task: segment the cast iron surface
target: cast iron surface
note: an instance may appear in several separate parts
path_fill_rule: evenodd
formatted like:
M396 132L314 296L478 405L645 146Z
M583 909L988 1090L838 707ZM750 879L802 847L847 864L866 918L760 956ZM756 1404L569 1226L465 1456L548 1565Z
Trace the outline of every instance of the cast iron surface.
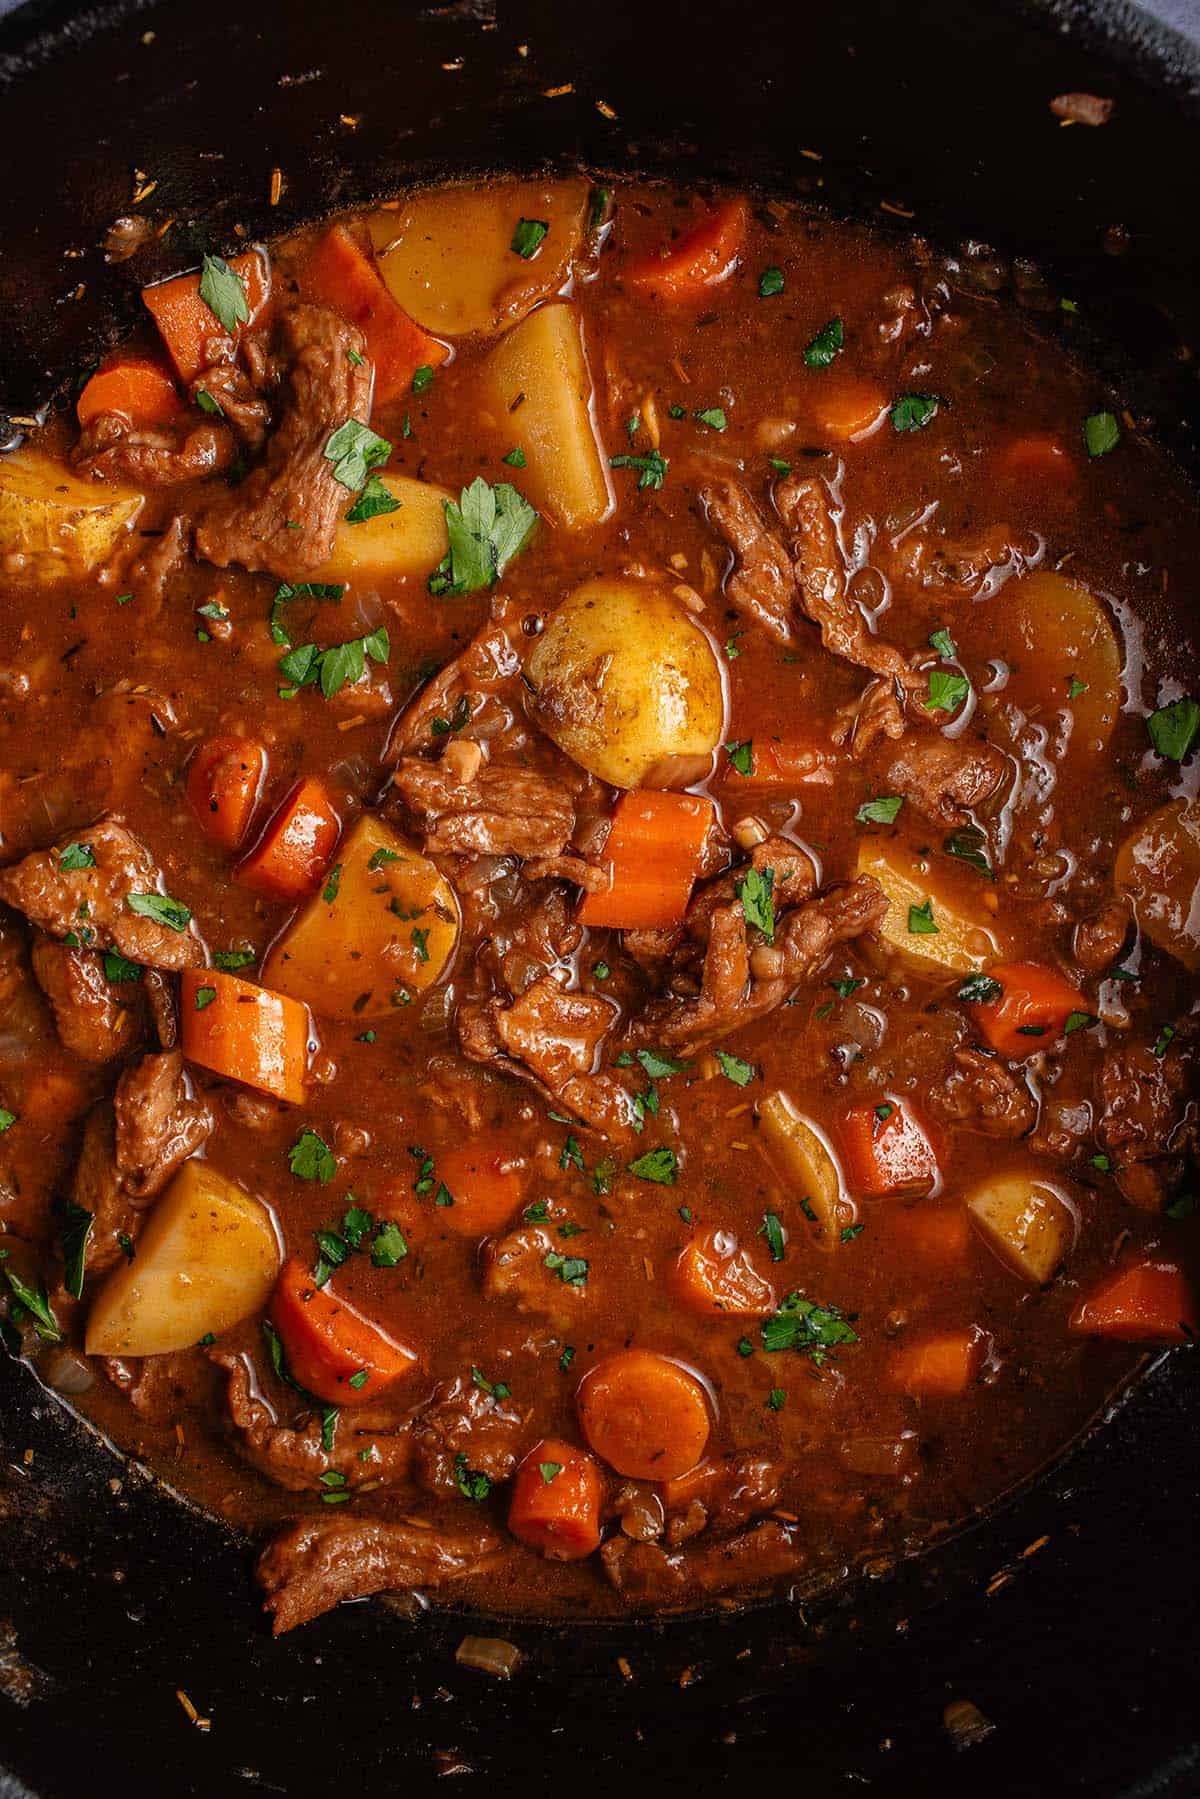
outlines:
M502 1626L526 1659L508 1687L453 1664L464 1618L402 1619L379 1605L352 1607L275 1644L257 1622L246 1548L111 1458L11 1363L0 1368L0 1620L0 1797L173 1796L421 1792L451 1774L498 1783L700 1792L783 1780L807 1793L1189 1795L1200 1790L1196 1668L1197 1360L1169 1358L1078 1454L1010 1508L931 1555L807 1604L651 1627ZM556 162L759 180L858 212L898 204L941 244L976 237L1043 263L1094 326L1088 349L1194 469L1200 444L1200 384L1183 350L1200 336L1199 58L1186 44L1129 7L915 0L903 9L865 0L802 8L793 0L611 0L600 10L547 1L261 0L236 10L174 0L79 7L41 0L0 21L0 113L10 165L0 196L0 406L20 416L42 402L136 310L137 285L214 247L374 196L418 177ZM98 248L104 229L153 181L139 209L172 225L151 257L107 266ZM1046 102L1069 88L1115 96L1118 110L1102 131L1057 127ZM940 1720L948 1702L972 1700L996 1728L972 1748L954 1750ZM273 166L286 180L279 209L266 204ZM190 1724L176 1692L185 1691L210 1729Z

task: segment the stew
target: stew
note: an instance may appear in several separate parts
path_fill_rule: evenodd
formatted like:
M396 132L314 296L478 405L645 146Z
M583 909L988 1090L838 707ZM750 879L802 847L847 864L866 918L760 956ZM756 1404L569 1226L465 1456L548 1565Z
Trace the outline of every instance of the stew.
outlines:
M977 248L955 256L773 200L566 178L421 191L145 288L145 323L0 464L0 1255L4 1341L46 1384L212 1513L265 1539L257 1571L277 1630L381 1589L443 1591L497 1613L667 1610L814 1584L920 1545L1030 1476L1086 1425L1147 1352L1194 1336L1200 709L1195 626L1200 554L1194 499L1147 433L1072 355L1086 294L1064 294Z

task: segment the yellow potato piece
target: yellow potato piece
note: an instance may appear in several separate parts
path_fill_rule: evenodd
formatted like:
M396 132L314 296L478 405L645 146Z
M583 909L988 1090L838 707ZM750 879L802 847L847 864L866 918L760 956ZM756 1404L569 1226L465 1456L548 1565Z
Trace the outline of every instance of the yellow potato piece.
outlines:
M519 476L519 486L527 498L553 521L569 529L596 525L610 513L613 501L606 462L596 437L591 410L592 387L577 313L568 303L558 302L540 308L506 335L489 354L482 368L483 402L503 425L507 440L524 452L527 467Z
M1062 1188L1022 1172L1010 1172L987 1178L972 1191L965 1204L973 1222L996 1255L1018 1274L1040 1287L1049 1281L1074 1244L1078 1219L1074 1204Z
M1116 888L1133 899L1142 932L1194 973L1200 968L1200 800L1174 800L1159 809L1127 836L1119 849L1113 874Z
M977 972L1002 954L998 930L979 900L956 871L936 865L928 858L919 857L901 840L865 838L860 842L857 873L876 877L890 903L879 933L884 940L911 960L938 969L960 973ZM921 909L930 903L936 932L910 931L912 909Z
M446 554L448 543L444 503L457 497L449 490L396 474L383 474L378 479L399 504L399 510L351 524L342 515L337 527L333 552L328 561L310 577L320 582L349 582L399 576L428 577Z
M440 978L452 956L459 933L460 913L454 890L434 865L374 816L363 815L337 851L338 878L335 898L327 901L331 880L310 900L272 948L261 971L263 985L306 1002L318 1014L350 1020L374 1018L404 1008Z
M528 656L525 674L532 689L531 710L544 731L581 766L616 787L667 786L705 774L724 731L724 692L713 646L692 617L666 591L647 582L604 577L581 584L557 608Z
M192 1347L208 1333L218 1334L261 1309L273 1287L281 1259L275 1223L265 1207L206 1163L192 1159L186 1162L156 1205L138 1241L133 1259L115 1269L102 1284L91 1306L84 1345L88 1355L148 1356Z
M563 180L515 181L428 190L415 195L400 208L379 211L369 218L368 227L384 280L403 309L429 332L442 337L495 332L523 317L539 301L561 290L582 237L589 185L583 178ZM540 221L549 229L528 261L511 248L521 219Z
M1122 654L1114 628L1103 605L1083 586L1053 572L1036 572L1015 583L1009 583L994 604L1002 611L1012 670L1003 697L1016 702L1026 714L1044 721L1048 714L1064 713L1070 721L1069 755L1096 754L1108 743L1120 711ZM1071 681L1085 684L1071 698Z
M796 1201L822 1241L831 1247L841 1244L841 1231L854 1223L857 1208L846 1192L835 1155L825 1136L800 1113L787 1094L777 1091L766 1097L757 1108L761 1139L772 1164L793 1189Z
M91 572L109 556L122 535L131 529L145 502L141 494L106 483L80 479L58 461L35 449L24 449L0 457L0 557L24 556L24 567L40 581L49 582Z

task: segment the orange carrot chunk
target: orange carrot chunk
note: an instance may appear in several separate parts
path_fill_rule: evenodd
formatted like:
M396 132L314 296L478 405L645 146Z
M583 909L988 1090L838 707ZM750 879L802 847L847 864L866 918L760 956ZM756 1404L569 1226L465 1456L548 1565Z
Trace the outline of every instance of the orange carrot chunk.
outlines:
M200 293L201 274L191 273L142 289L142 297L153 318L181 381L190 382L215 361L227 359L232 347L230 335ZM241 281L248 317L238 330L238 334L255 321L270 292L270 267L265 250L255 249L229 259L228 270Z
M344 225L338 223L321 238L300 275L303 296L333 308L362 331L374 370L374 396L383 403L410 389L413 375L419 367L438 367L449 355L448 347L422 329L396 302L383 280L373 257Z
M966 1329L942 1333L904 1347L892 1357L890 1373L893 1384L913 1397L952 1397L963 1393L979 1376L991 1348L991 1336L979 1327L971 1326Z
M1027 436L1012 440L999 453L999 468L1004 476L1025 481L1047 482L1052 486L1067 487L1074 483L1076 471L1071 456L1061 442L1049 436Z
M734 1234L724 1229L712 1228L696 1232L668 1270L667 1283L674 1297L697 1312L710 1317L715 1311L733 1317L766 1317L777 1309L773 1284L760 1274Z
M815 422L826 434L840 441L849 441L879 424L889 404L888 394L869 378L847 374L829 378L822 377L805 396Z
M743 788L829 786L833 784L838 757L831 747L820 742L815 733L811 739L791 735L783 740L754 738L744 758L745 773L730 758L725 761L721 770L723 783L734 793Z
M1003 988L998 998L972 1008L973 1015L991 1046L1007 1057L1027 1057L1060 1036L1071 1013L1086 1014L1084 995L1054 969L1035 962L994 965L987 973Z
M1178 1264L1171 1262L1141 1262L1119 1272L1077 1303L1069 1324L1073 1332L1128 1342L1172 1345L1194 1340L1197 1333L1197 1301L1194 1287Z
M219 1075L295 1104L303 1102L310 1026L307 1008L297 1001L227 973L210 969L189 969L181 977L181 1046L185 1057Z
M839 1137L847 1183L853 1196L877 1199L922 1195L929 1192L936 1183L938 1172L937 1155L926 1129L911 1104L883 1098L878 1104L866 1103L852 1108L843 1119Z
M602 859L608 885L585 895L578 915L586 926L628 929L660 928L681 922L702 864L703 849L715 815L712 800L696 795L646 790L626 793L618 802Z
M906 1246L923 1259L942 1262L959 1262L965 1259L969 1251L971 1232L968 1213L960 1202L950 1205L920 1205L910 1208L896 1207L889 1212L889 1223L899 1234Z
M75 405L79 424L84 427L101 414L120 414L138 428L153 428L173 423L182 413L182 404L173 379L163 366L150 358L123 353L104 362L82 389Z
M324 1287L316 1288L310 1269L296 1256L284 1262L267 1313L281 1340L291 1375L300 1386L321 1400L344 1407L371 1405L395 1382L413 1370L419 1360L414 1350L394 1340L354 1307Z
M711 1426L709 1403L702 1382L679 1363L657 1353L635 1348L616 1352L597 1363L581 1380L575 1399L582 1428L590 1448L618 1473L633 1479L673 1480L693 1467L703 1454Z
M436 1159L436 1179L443 1186L453 1203L438 1207L437 1224L457 1235L478 1238L501 1230L520 1205L525 1185L522 1159L507 1151L493 1147L463 1147L437 1153Z
M232 852L238 848L248 832L267 771L267 752L260 743L244 738L223 735L199 746L189 765L186 782L187 797L206 834L222 849Z
M623 271L626 284L671 304L682 305L701 302L712 288L727 279L736 268L747 230L748 216L745 201L734 198L713 209L658 254L632 259Z
M284 902L296 901L309 895L320 883L340 833L341 821L325 788L314 778L305 778L296 784L267 824L257 844L241 862L236 872L238 881L267 897Z
M515 1474L507 1525L514 1536L552 1560L576 1560L595 1552L601 1540L602 1473L592 1456L560 1439L547 1437L533 1446Z

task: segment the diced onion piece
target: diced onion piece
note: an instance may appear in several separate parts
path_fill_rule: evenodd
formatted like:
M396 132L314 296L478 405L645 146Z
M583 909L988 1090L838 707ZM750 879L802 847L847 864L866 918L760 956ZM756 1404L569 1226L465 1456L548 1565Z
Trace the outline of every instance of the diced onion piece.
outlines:
M975 1187L966 1201L968 1212L987 1243L1010 1268L1036 1286L1047 1284L1073 1245L1076 1232L1076 1214L1073 1202L1060 1187L1019 1170L989 1177Z
M818 1235L831 1246L841 1243L841 1230L853 1224L857 1210L846 1192L837 1159L830 1143L812 1122L804 1117L785 1093L776 1090L759 1103L758 1116L762 1142L775 1168L794 1186L794 1197Z
M507 1640L468 1635L462 1639L456 1651L455 1659L460 1665L472 1667L500 1679L509 1680L522 1660L521 1650Z

